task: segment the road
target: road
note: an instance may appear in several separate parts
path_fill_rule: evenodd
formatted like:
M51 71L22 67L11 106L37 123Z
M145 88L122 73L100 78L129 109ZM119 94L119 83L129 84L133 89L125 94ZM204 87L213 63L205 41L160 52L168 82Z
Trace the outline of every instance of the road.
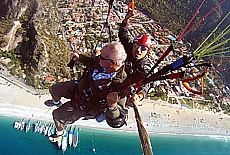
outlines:
M19 27L21 27L21 23L18 21L14 21L14 25L10 32L8 34L9 39L7 45L5 47L1 48L3 51L9 51L10 45L11 44L13 43L12 39L16 38L14 37L16 32Z

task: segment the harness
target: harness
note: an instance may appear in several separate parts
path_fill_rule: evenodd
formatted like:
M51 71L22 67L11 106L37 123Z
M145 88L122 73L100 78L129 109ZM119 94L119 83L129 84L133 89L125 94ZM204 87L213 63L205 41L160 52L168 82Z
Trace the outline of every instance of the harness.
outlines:
M73 100L72 101L73 105L79 106L81 110L83 110L87 112L92 111L92 110L97 112L95 113L100 113L104 111L107 107L107 103L105 99L106 99L107 94L111 91L111 85L120 81L118 77L106 79L102 79L94 81L92 77L92 74L95 69L97 69L100 73L102 70L102 69L100 65L98 64L91 67L89 67L85 70L84 77L82 77L80 81L77 81L75 82L76 86L77 87L75 96ZM119 72L116 74L120 74Z

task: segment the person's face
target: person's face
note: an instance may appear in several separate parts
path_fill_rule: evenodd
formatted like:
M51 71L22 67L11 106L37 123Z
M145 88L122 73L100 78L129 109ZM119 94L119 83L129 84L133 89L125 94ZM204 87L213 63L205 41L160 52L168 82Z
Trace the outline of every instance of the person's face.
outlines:
M114 68L115 60L109 59L108 56L102 53L101 54L99 57L100 57L100 65L108 71L109 70L113 69Z
M147 53L148 49L147 47L143 45L139 45L138 43L134 43L132 51L133 57L133 58L138 60L143 58Z

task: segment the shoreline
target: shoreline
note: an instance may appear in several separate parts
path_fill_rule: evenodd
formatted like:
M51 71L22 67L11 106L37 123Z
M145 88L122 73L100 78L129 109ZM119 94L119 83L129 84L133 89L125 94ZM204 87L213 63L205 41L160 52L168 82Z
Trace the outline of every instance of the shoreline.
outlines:
M156 134L172 135L211 136L222 137L222 136L230 138L230 125L228 122L230 121L230 117L226 115L204 111L198 110L193 110L181 108L166 104L162 101L163 102L144 99L142 102L142 106L138 106L142 119L144 125L149 135ZM51 98L50 94L40 96L29 93L25 90L14 85L10 84L4 79L0 78L0 86L1 90L0 95L0 115L4 116L24 118L45 121L49 122L53 122L52 116L52 112L56 107L47 107L44 105L44 101ZM129 114L127 122L127 126L123 126L122 128L118 129L114 129L108 126L105 121L98 123L95 119L89 120L78 120L72 125L76 125L80 127L97 129L100 130L105 130L123 132L138 132L134 115L133 108L129 109ZM64 103L68 100L62 99L62 102Z
M143 122L145 127L148 132L149 136L154 135L175 135L184 136L182 135L189 136L197 136L218 137L222 137L229 138L230 140L230 134L229 132L227 133L223 131L221 132L217 130L212 130L206 131L208 130L195 129L191 129L184 127L176 127L158 126L150 127L146 126L146 122ZM25 106L21 106L21 109L27 109L23 112L27 111L31 111L31 113L26 113L28 115L21 115L25 113L23 113L18 111L18 109L12 109L10 110L15 112L13 113L7 112L3 112L3 110L8 112L9 108L3 108L2 104L0 104L0 115L3 116L8 117L12 117L30 119L35 121L39 120L40 121L49 122L53 122L52 117L52 110L45 110L34 108L29 109L24 107ZM119 129L115 129L111 128L107 125L105 121L100 123L96 122L93 118L92 120L79 120L77 121L73 124L71 125L76 125L81 128L87 128L99 130L113 131L120 132L134 133L138 133L137 127L136 126L136 122L132 122L128 119L128 125L123 127ZM33 112L31 109L36 110L34 111L40 110L39 114L36 112L37 116L32 116ZM9 106L9 104L5 104L5 106ZM46 113L46 115L45 116L42 114Z
M215 133L205 134L199 133L198 131L193 133L191 132L187 132L182 133L176 132L150 132L148 131L149 136L159 135L163 135L180 136L186 136L203 137L207 137L215 139L221 139L230 140L230 135L228 134L222 134L218 133L214 134ZM119 132L130 133L134 133L138 134L138 130L134 130L116 129L112 129L108 127L109 128L104 127L88 126L86 126L81 124L75 123L70 125L75 125L79 127L79 128L83 128L96 130L103 131L112 131ZM49 120L40 119L36 118L32 119L33 118L27 118L19 116L11 115L2 115L0 112L0 116L13 118L17 118L22 119L22 118L29 119L33 121L37 121L37 120L46 122L47 123L53 122Z
M191 131L187 130L183 132L175 132L175 129L173 130L174 132L168 132L160 131L162 132L156 131L148 131L148 129L147 129L149 136L158 135L167 135L178 136L187 136L204 137L217 138L219 137L226 138L230 140L230 134L226 133L215 132L203 133L206 131L202 131L202 134L200 130L195 130ZM70 125L75 125L79 127L79 128L83 128L92 129L103 131L103 130L108 131L122 132L129 133L134 133L138 134L138 130L132 129L128 129L127 127L119 129L114 129L107 127L88 125L84 125L80 123L81 124L74 122L76 123L74 123ZM29 119L33 121L37 121L37 120L46 122L49 123L54 121L50 120L47 120L39 118L33 117L24 117L17 115L7 115L0 113L0 116L7 117L16 118L23 119L21 118ZM154 128L157 130L163 129L161 128ZM90 121L88 120L83 120L86 121ZM13 121L12 123L14 123ZM105 123L104 125L106 125ZM126 130L127 129L129 130Z

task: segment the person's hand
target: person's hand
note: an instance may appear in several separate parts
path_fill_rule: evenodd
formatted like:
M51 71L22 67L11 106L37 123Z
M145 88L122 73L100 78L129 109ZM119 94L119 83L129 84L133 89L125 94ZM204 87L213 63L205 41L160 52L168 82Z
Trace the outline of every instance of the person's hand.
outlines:
M141 99L143 98L143 94L136 94L132 95L129 99L127 103L128 103L128 105L132 107L133 105L132 104L138 105L139 104Z
M120 97L119 97L117 92L110 92L107 96L106 100L107 99L108 106L112 108L115 108L117 104L117 103L120 99Z
M132 10L128 10L128 11L125 17L124 22L128 23L128 20L133 16L135 15L132 13Z
M77 53L72 53L70 56L70 60L74 60L75 61L79 59L79 54Z

